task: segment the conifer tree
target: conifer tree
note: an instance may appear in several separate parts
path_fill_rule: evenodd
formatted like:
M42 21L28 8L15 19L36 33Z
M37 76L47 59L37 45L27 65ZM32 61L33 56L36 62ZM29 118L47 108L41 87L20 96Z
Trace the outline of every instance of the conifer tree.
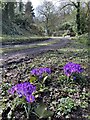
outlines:
M29 21L32 23L34 22L34 19L35 15L33 7L31 1L28 1L25 6L25 14Z

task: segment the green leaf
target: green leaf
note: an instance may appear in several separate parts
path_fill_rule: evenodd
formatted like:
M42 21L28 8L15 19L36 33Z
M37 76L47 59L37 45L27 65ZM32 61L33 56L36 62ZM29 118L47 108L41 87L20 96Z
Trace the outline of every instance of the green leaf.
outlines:
M47 80L48 76L45 76L43 79L43 83Z
M71 109L67 109L67 112L71 112Z
M49 110L47 110L47 108L45 104L41 104L36 107L38 108L35 108L35 112L40 119L43 118L47 118L53 115L53 112Z
M60 115L61 117L61 112L60 111L56 113L58 114L56 115Z
M12 111L16 106L21 105L24 103L25 105L25 101L24 97L20 98L18 96L15 98L14 99L12 103Z
M38 91L41 92L45 92L43 91L48 90L48 87L44 87L46 88L42 88Z
M33 76L31 76L30 79L30 83L34 83L32 82L36 81L37 78Z

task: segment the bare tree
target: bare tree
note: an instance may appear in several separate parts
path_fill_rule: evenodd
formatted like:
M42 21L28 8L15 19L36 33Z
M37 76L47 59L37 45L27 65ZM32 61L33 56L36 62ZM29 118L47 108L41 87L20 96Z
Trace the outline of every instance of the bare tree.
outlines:
M47 35L51 35L54 30L55 30L56 24L56 20L57 16L56 18L57 15L55 11L55 7L51 1L44 1L42 5L38 6L37 10L40 18L40 20L41 18L44 25Z
M70 6L74 6L76 9L77 13L76 14L76 18L77 30L78 34L80 34L80 0L78 0L75 2L71 0L70 0L65 4L67 5L64 5L61 9L62 11L65 7Z

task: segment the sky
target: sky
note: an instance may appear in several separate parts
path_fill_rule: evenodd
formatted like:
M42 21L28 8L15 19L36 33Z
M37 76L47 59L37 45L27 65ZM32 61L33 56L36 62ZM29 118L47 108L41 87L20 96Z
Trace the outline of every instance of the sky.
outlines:
M30 0L31 1L34 8L36 8L38 5L42 4L43 0ZM53 1L54 3L58 0L47 0L49 1ZM28 0L22 0L23 2L27 2Z
M30 0L31 1L34 8L35 8L43 1L41 0ZM28 0L22 0L23 2L27 2Z
M42 0L30 0L31 1L34 8L35 9L37 9L35 8L43 2L43 0ZM58 2L57 1L61 1L59 0L48 0L46 1L51 1L56 4L56 2L57 2L58 5ZM81 0L80 1L83 1L86 2L90 0ZM22 0L23 2L27 2L28 0ZM69 0L61 0L62 1L64 2L67 1ZM76 1L77 1L79 0L71 0L75 2ZM16 0L19 1L21 0Z
M28 1L31 1L34 9L35 14L38 14L36 12L36 8L37 8L39 4L40 6L43 2L43 0L30 0ZM51 1L58 6L60 3L59 1L65 2L69 0L48 0L46 1ZM80 0L80 1L84 2L82 1L86 2L90 0L88 0ZM21 1L26 3L28 0L23 0ZM71 0L72 1L76 2L77 1L79 0ZM21 0L17 0L15 1L19 1ZM58 2L57 3L57 1L58 1Z
M40 6L43 2L43 0L30 0L28 1L31 1L34 9L35 14L37 17L37 12L36 8L37 8L39 4ZM49 1L53 1L51 2L55 3L57 3L55 2L59 0L46 0ZM27 2L28 0L22 0L22 2ZM19 1L21 0L16 0Z

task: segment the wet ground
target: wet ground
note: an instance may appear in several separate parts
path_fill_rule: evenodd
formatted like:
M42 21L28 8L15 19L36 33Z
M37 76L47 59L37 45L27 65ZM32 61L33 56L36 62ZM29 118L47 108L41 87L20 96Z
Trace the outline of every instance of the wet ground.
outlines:
M37 42L25 44L21 44L11 45L2 45L2 54L1 59L5 59L3 60L10 58L17 57L17 56L21 57L20 56L38 54L43 52L47 52L49 50L55 50L59 48L63 48L65 46L69 43L71 42L71 40L67 38L62 38L56 37L58 38L51 38L48 40L47 40L40 42L41 41Z

